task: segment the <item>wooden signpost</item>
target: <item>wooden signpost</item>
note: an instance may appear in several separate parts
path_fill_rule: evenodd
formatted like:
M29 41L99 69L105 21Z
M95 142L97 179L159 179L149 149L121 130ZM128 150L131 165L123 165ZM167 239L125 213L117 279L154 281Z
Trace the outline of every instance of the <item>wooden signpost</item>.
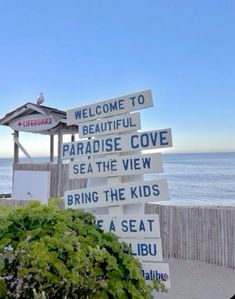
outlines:
M166 288L170 288L169 266L169 265L165 263L154 263L146 262L142 264L142 274L143 276L148 282L152 280L157 278L161 280L165 284Z
M156 179L149 181L140 181L129 183L124 183L117 185L110 185L106 186L89 188L65 191L65 204L66 208L71 208L80 209L102 207L108 207L120 205L137 204L151 202L168 200L169 198L166 179Z
M79 136L80 138L84 138L103 135L116 134L116 133L125 132L133 130L137 130L141 129L140 118L140 113L131 113L120 115L119 115L115 117L111 117L83 123L79 124Z
M106 232L111 232L119 237L124 238L135 238L137 233L140 238L160 238L159 219L158 215L144 215L140 216L126 215L117 216L103 215L97 215L96 218L96 223L99 228Z
M136 133L138 132L122 135L118 135L101 137L88 140L81 140L73 142L63 143L62 148L62 158L66 159L76 158L98 155L110 154L126 152L131 152L143 150L147 150L161 148L171 147L172 145L171 129L165 129L163 130L158 130Z
M161 239L156 239L158 238L152 239L140 239L138 238L134 239L130 239L124 238L126 239L119 239L122 240L128 244L131 249L132 255L139 259L139 260L144 262L149 261L155 262L162 261L163 261L162 250Z
M151 91L146 90L124 96L93 104L68 110L67 115L67 125L79 124L79 141L63 143L61 150L63 159L74 159L69 165L69 179L87 178L91 180L98 178L103 178L103 183L98 186L91 184L87 189L67 190L64 195L66 208L81 209L87 209L106 208L109 214L101 215L96 214L96 225L105 231L114 233L123 241L128 244L133 255L142 262L142 275L148 282L158 277L169 289L170 285L169 266L163 262L162 249L158 215L144 215L143 204L149 202L155 202L169 199L167 183L165 177L151 180L144 180L143 174L163 172L161 153L141 153L142 150L158 149L172 146L171 129L165 129L142 132L136 131L141 129L139 112L132 112L153 106ZM129 211L132 206L132 214L124 212ZM133 178L128 181L129 177Z
M132 175L152 173L163 172L162 166L161 155L157 153L152 154L143 154L123 156L109 156L104 158L86 159L87 160L81 159L76 161L69 164L69 177L74 179L77 178L102 177L119 176Z
M96 103L86 106L71 109L67 111L67 124L70 125L75 124L79 124L87 121L94 120L111 116L123 114L129 112L131 112L146 108L153 106L152 96L150 90L142 91L124 96L107 100L102 102Z

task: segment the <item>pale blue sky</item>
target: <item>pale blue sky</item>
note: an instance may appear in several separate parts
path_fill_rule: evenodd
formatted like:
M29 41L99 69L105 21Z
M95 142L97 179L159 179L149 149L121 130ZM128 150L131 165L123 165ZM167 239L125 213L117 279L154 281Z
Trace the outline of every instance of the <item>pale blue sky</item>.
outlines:
M174 152L235 151L235 57L235 1L199 0L195 1L181 0L76 0L64 1L44 0L36 1L26 0L16 1L0 0L0 117L28 101L34 101L40 92L44 93L46 105L66 110L73 107L127 94L144 89L152 89L154 107L141 112L142 129L153 129L172 128ZM48 152L48 138L30 134L23 134L22 143L31 154L38 155ZM0 126L0 157L12 155L12 142L11 129Z

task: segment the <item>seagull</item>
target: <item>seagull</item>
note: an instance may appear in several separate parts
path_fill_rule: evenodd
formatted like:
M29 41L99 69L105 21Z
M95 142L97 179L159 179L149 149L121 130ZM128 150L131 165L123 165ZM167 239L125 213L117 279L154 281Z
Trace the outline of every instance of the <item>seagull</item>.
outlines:
M44 101L43 93L40 93L39 97L37 99L37 105L41 105Z

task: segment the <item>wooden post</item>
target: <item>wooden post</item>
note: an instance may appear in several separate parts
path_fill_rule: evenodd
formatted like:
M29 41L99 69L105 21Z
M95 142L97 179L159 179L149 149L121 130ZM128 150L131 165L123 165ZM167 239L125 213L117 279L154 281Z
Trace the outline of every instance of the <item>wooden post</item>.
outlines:
M75 134L72 134L71 137L71 142L74 142L75 140ZM72 158L71 161L74 161L74 158Z
M63 135L61 127L61 125L59 125L58 134L58 153L57 170L57 195L58 197L61 196L61 181L60 183L61 178L62 164L61 153L61 148L63 141Z
M50 162L53 163L54 161L54 135L50 135Z
M61 147L63 140L63 136L62 132L61 127L59 127L58 134L58 165L62 163L61 156Z
M14 141L14 164L19 163L19 147ZM15 136L13 137L18 139L19 137L19 131L14 131L13 135Z

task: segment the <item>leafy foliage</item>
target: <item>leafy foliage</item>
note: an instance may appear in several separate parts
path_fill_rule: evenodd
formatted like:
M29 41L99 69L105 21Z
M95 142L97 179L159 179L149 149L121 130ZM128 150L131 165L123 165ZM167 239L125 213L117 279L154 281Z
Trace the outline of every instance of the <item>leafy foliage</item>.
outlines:
M80 211L68 210L60 210L54 207L46 207L36 203L26 208L16 209L0 209L0 298L73 298L95 298L99 299L114 298L124 299L129 298L151 298L151 287L146 285L140 270L140 263L131 256L127 245L119 243L113 234L101 232L94 224L94 218L91 214ZM156 289L163 286L158 281Z

